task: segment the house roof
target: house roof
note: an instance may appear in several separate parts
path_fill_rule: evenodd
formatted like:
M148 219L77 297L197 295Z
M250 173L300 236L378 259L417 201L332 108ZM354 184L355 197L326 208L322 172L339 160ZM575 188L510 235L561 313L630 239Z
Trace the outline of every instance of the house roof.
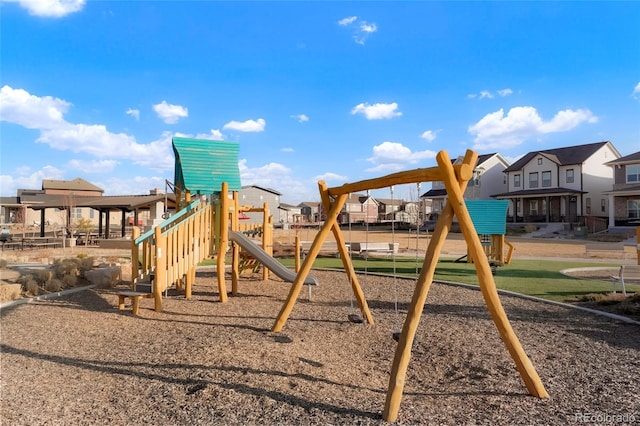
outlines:
M492 195L492 197L501 199L505 198L530 197L537 197L565 195L571 195L585 193L587 192L578 190L559 187L561 188L533 189L516 191L497 194Z
M388 205L402 205L405 203L404 200L400 199L394 199L380 198L375 199L381 204Z
M628 155L611 161L606 163L608 165L627 164L636 163L640 163L640 151L636 152Z
M103 189L79 177L72 180L62 180L42 179L42 190L52 189L57 190L82 191L96 191L102 193L105 191Z
M302 202L297 206L302 207L309 207L314 208L319 206L321 204L318 202Z
M109 196L77 196L57 195L38 193L27 193L20 197L20 204L26 205L35 210L39 210L49 208L56 208L65 209L71 207L88 207L100 210L117 210L132 211L136 209L145 209L158 202L167 200L168 208L175 208L175 194L139 195Z
M542 155L552 161L560 165L580 164L584 162L603 146L611 143L608 141L599 142L554 149L536 151L532 151L528 153L504 170L504 172L519 171L537 155Z
M175 159L174 183L180 188L186 189L193 193L211 194L221 192L222 182L227 182L229 191L239 191L241 187L239 168L238 164L239 144L235 142L174 137L172 143Z
M634 186L627 186L614 190L603 192L603 194L612 194L615 196L640 196L640 185L636 185Z
M19 206L20 204L20 199L17 197L0 197L0 205L3 206L8 206L12 207Z
M444 197L448 195L446 189L431 189L422 195L420 198L421 198Z
M281 193L273 189L254 185L246 185L241 187L243 188L241 189L254 188L277 195L282 195Z

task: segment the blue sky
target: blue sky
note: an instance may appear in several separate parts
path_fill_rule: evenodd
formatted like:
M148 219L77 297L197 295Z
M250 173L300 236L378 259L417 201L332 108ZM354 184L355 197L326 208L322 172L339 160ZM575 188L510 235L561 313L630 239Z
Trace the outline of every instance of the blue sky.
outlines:
M82 0L0 1L0 133L1 145L0 196L15 196L17 188L41 188L41 179L85 179L105 189L105 195L142 194L173 180L174 159L170 144L173 135L239 141L242 184L273 188L282 193L283 203L319 200L317 181L323 179L331 186L377 177L401 170L435 166L435 153L445 149L453 158L472 148L480 153L498 152L511 161L530 151L610 140L623 156L640 150L640 2L258 2L86 1ZM417 187L405 186L394 190L395 197L415 200ZM386 189L373 194L390 199Z

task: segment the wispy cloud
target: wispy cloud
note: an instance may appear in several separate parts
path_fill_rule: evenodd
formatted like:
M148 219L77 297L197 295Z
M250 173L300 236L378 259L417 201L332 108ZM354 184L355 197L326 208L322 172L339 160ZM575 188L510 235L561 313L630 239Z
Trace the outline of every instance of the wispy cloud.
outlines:
M70 160L67 164L68 168L80 171L87 174L98 173L104 173L112 171L118 164L118 162L114 160L92 160L90 161L74 159L75 160Z
M135 109L129 108L125 113L132 116L137 120L135 121L139 121L140 117L140 113L139 109Z
M333 181L344 182L348 179L347 178L346 176L330 172L329 172L316 176L312 179L316 182L322 180L326 182Z
M178 105L168 104L164 99L161 103L153 105L153 110L157 113L158 117L162 119L166 124L173 124L178 123L179 119L184 118L188 116L188 109L182 106Z
M50 18L60 18L73 13L81 11L85 4L85 0L2 0L2 2L13 3L17 3L28 11L31 15Z
M378 31L377 24L375 23L362 20L358 21L358 16L349 16L351 17L346 17L338 21L338 25L352 28L353 32L353 39L357 44L364 45L370 35Z
M367 103L361 103L352 108L351 114L364 114L368 120L387 119L400 116L403 114L399 111L397 111L399 105L395 102L390 104L378 103L371 105Z
M567 110L559 111L550 121L544 121L535 108L528 106L511 108L505 116L504 109L488 114L476 123L468 127L468 133L475 135L474 144L474 149L488 149L505 148L518 145L530 138L543 134L569 131L583 123L595 123L599 118L587 109Z
M307 115L303 114L299 114L295 115L290 115L290 118L292 118L296 120L301 123L309 121L309 117Z
M493 99L496 95L501 97L505 97L513 94L513 90L509 88L503 88L505 89L496 90L495 93L488 90L482 90L478 93L472 93L467 95L467 99Z
M244 132L263 132L266 125L266 121L260 117L259 119L255 120L250 119L243 122L231 121L223 126L223 129L227 129L239 131Z
M640 100L640 82L638 82L638 83L635 87L633 91L632 95L635 99Z
M357 20L357 16L349 16L351 17L346 17L338 21L338 25L344 26L348 26L349 25Z
M224 140L225 137L221 131L217 129L212 129L211 128L210 133L200 133L195 136L196 139L201 139L220 140Z

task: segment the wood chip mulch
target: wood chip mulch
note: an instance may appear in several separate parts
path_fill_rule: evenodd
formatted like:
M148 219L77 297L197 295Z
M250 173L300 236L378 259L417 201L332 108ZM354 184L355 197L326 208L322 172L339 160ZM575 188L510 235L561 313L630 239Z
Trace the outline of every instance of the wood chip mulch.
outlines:
M312 301L307 301L305 287L282 333L270 331L291 285L275 279L262 282L258 273L243 277L238 294L219 304L214 273L200 270L192 300L170 293L160 313L154 311L151 299L142 300L139 318L117 308L117 297L106 290L89 290L54 299L2 309L0 321L0 377L2 425L383 425L382 414L396 344L391 333L400 329L415 284L413 280L368 276L360 278L376 324L352 324L346 317L353 312L348 281L343 273L314 271L321 284L314 289ZM401 425L443 424L458 425L556 424L609 423L631 424L640 422L640 327L568 308L505 296L500 297L515 331L551 397L545 401L529 395L488 314L479 291L436 283L431 288L412 354L398 420Z

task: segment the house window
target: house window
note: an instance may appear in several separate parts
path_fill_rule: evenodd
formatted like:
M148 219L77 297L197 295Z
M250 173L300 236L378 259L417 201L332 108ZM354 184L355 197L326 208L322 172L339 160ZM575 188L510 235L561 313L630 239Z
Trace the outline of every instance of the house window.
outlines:
M530 205L529 203L530 209L530 214L533 215L538 215L538 200L530 200Z
M519 174L515 174L514 177L514 187L520 187L521 185L521 175Z
M588 197L586 199L586 214L591 214L591 199L592 198Z
M551 185L551 172L549 171L545 171L543 172L542 173L542 187L550 187Z
M573 183L574 181L574 169L567 169L566 172L566 183Z
M78 219L82 218L82 209L80 208L75 208L71 209L71 218L74 219Z
M542 165L542 158L538 158L537 160L537 164L540 165Z
M606 212L606 201L605 199L601 199L601 212L604 213Z
M529 174L529 188L538 188L538 172L534 172Z
M631 183L640 182L640 165L627 165L626 167L627 183Z
M628 214L628 218L631 219L640 219L640 199L636 200L628 200L627 202Z
M90 209L89 212L89 217L90 219L94 219L94 214L95 210L94 209Z

